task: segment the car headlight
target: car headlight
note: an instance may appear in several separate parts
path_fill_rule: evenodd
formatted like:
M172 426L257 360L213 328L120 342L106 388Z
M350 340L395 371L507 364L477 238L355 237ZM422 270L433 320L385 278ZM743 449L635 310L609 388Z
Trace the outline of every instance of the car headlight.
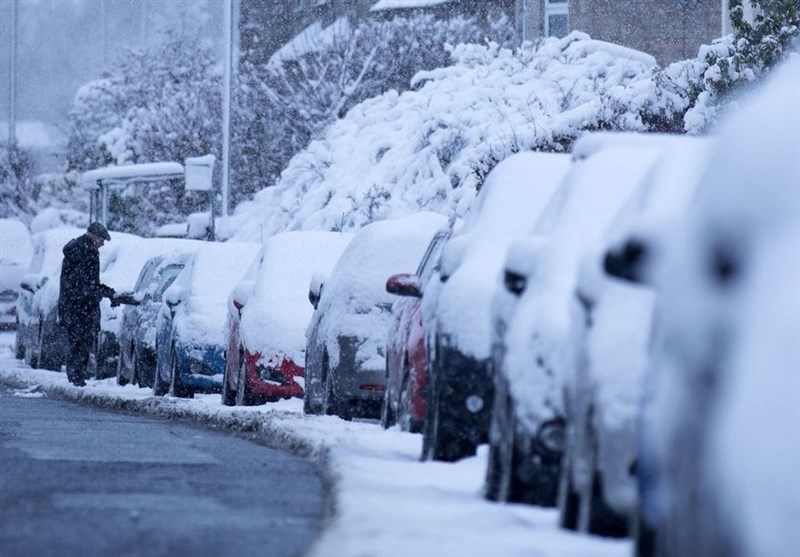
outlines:
M559 457L564 451L566 444L566 423L562 418L557 418L543 423L540 427L536 435L536 439L538 447L546 456Z

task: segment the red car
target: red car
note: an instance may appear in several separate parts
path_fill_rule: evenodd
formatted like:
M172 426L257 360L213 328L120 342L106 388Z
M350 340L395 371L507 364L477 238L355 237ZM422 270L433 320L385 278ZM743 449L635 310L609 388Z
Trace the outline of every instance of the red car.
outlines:
M387 384L380 424L386 429L398 423L402 431L421 432L426 417L427 355L421 313L421 300L423 288L438 266L441 251L452 232L447 228L435 234L423 257L415 274L400 274L391 276L386 283L387 292L403 297L394 302L392 309L393 316L387 343Z
M308 285L315 274L330 272L352 235L332 232L295 231L276 234L267 240L259 256L229 298L228 337L222 395L224 405L252 405L292 398L304 398L305 330L313 311L308 299Z

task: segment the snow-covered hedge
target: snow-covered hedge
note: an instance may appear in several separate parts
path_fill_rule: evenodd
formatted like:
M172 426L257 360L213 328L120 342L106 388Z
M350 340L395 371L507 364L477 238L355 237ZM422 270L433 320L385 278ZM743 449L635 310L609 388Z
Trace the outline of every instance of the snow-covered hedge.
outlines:
M514 52L494 45L459 45L452 49L453 65L416 75L417 90L398 94L393 91L363 102L330 127L324 137L293 158L276 186L261 191L252 202L242 204L237 210L238 239L254 239L266 234L288 229L353 229L377 219L428 209L446 214L464 215L488 171L512 153L527 150L564 151L586 130L603 129L648 131L665 127L664 122L673 122L688 107L684 88L672 86L676 78L687 75L687 68L676 68L675 78L666 79L658 71L652 56L591 38L577 31L562 39L547 39L537 44L527 43Z

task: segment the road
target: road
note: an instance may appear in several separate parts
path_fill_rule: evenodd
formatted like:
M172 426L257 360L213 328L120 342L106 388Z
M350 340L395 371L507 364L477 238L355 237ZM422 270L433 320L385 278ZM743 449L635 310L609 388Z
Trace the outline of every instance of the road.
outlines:
M310 462L237 437L180 424L119 413L43 398L16 396L14 392L0 386L0 556L50 556L117 557L130 556L291 556L304 554L319 532L323 512L322 483Z

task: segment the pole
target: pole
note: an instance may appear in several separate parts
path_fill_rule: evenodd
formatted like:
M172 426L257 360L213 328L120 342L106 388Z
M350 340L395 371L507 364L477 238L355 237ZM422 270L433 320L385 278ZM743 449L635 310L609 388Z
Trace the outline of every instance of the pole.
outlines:
M221 195L221 215L226 217L229 213L229 177L230 155L230 121L231 87L234 57L234 33L233 0L226 0L224 8L224 41L225 45L224 68L222 99L222 172Z
M18 0L13 0L12 5L11 25L12 25L10 41L11 41L10 50L10 69L9 84L10 88L9 97L9 108L8 141L10 147L16 145L16 91L17 59L17 37L18 15Z

